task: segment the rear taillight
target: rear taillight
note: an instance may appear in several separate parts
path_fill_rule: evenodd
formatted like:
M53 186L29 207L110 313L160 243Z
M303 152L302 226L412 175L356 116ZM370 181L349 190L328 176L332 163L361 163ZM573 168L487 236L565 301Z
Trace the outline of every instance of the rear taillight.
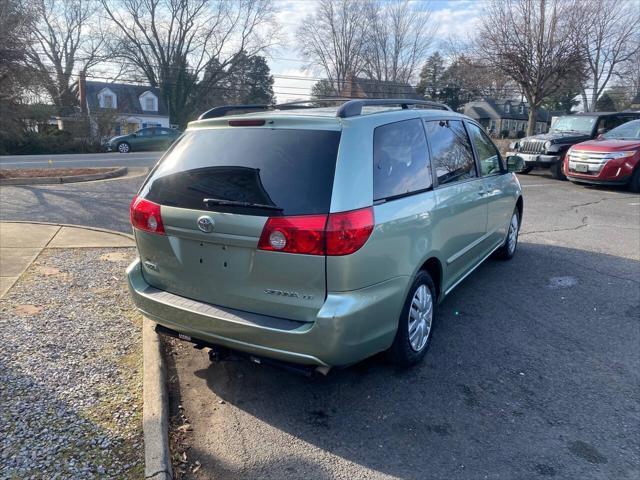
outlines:
M160 211L160 205L142 198L136 196L132 201L130 207L130 220L133 227L145 231L152 233L161 234L165 233Z
M292 253L315 255L324 255L324 230L327 219L327 215L310 215L306 216L276 217L270 217L264 226L258 246L259 249Z
M347 255L355 252L364 245L372 232L374 220L372 207L363 209L326 215L313 215L282 217L270 217L264 227L258 245L259 249L264 250L313 255L327 255L334 256Z
M335 213L329 215L326 228L326 249L327 255L335 256L346 255L353 253L361 248L367 241L373 229L374 220L373 209L370 207L366 208L347 212Z

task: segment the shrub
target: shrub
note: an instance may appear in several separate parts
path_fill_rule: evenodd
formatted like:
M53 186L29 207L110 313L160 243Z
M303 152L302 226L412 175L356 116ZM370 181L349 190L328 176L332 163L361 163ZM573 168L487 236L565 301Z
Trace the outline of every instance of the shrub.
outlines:
M33 154L55 154L92 153L101 151L101 145L88 139L82 138L74 138L72 134L68 131L55 129L44 133L28 132L21 138L12 140L6 139L0 147L0 151L6 154Z

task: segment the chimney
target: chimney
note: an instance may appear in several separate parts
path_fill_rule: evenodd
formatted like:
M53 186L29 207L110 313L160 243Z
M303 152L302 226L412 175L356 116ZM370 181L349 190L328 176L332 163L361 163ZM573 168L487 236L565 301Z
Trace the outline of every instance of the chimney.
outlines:
M352 88L354 80L354 77L352 73L348 73L345 79L341 89L338 93L338 97L351 98L352 96Z
M79 75L79 81L78 90L80 107L83 114L87 113L86 85L86 74L84 70L82 70Z

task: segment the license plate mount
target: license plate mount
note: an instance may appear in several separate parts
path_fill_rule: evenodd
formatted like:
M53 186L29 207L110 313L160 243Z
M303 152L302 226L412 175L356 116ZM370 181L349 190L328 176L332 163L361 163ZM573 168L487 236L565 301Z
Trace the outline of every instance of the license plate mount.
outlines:
M576 163L574 167L574 169L576 172L587 173L588 171L588 165L586 164Z

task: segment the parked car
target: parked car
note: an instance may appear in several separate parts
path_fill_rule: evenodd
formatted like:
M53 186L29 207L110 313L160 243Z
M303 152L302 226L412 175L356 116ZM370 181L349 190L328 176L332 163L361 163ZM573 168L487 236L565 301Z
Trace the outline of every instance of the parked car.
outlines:
M333 366L348 365L385 350L399 365L413 365L423 357L429 344L437 304L494 251L507 260L515 255L523 209L522 189L513 171L522 168L522 159L513 156L506 165L499 152L478 123L437 103L413 100L370 100L351 100L336 108L272 110L223 117L231 107L220 107L200 116L156 166L131 204L131 219L140 257L127 270L130 291L139 310L159 324L158 331L213 349L215 356L230 350L244 352L257 362L286 362L326 371Z
M118 136L111 138L105 145L106 151L116 151L122 153L128 153L132 151L159 150L165 150L181 135L180 131L175 129L162 127L151 127L141 129L132 134Z
M626 123L600 136L594 140L580 143L571 147L565 159L565 171L568 179L577 183L616 185L627 185L633 192L640 192L640 120L635 120Z
M549 168L553 177L562 180L566 179L563 167L566 153L571 146L584 141L596 138L597 136L631 120L640 119L640 112L625 111L616 113L588 112L564 116L558 118L548 133L523 138L511 144L507 155L517 155L523 158L525 162L525 167L521 173L527 174L535 167Z

